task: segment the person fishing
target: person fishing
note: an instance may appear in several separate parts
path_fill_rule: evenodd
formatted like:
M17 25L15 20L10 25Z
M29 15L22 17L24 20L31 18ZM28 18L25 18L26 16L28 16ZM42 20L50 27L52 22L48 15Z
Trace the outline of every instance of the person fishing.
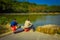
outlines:
M18 23L17 22L15 18L10 24L11 24L11 29L13 32L14 34L17 28Z
M35 31L35 28L29 19L28 18L25 22L24 27L24 29L26 32L30 30L30 29L34 29L32 30ZM28 30L25 30L26 29Z

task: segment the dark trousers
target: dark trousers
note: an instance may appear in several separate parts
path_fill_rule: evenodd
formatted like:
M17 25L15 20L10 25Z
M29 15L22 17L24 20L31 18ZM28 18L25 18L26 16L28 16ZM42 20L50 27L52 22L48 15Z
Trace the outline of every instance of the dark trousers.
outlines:
M32 26L28 28L33 29L34 32L35 30L35 28L32 24Z

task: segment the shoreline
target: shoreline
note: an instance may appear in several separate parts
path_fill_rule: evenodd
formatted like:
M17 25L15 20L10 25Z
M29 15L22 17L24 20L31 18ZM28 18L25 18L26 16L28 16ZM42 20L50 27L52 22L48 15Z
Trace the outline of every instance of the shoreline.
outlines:
M33 15L37 14L37 15L41 14L42 16L42 14L47 15L56 15L60 14L60 13L3 13L1 14L0 12L0 15Z
M55 30L55 29L60 27L60 25L47 24L49 25L37 26L37 27L35 31L40 32L38 31L39 30L39 27L40 29L43 28L43 29L46 28L49 29L49 28L51 29L52 27ZM0 38L5 36L11 34L12 32L11 31L10 32L7 32L0 35ZM29 31L32 32L32 30ZM40 27L42 27L40 28ZM48 31L48 30L47 30Z

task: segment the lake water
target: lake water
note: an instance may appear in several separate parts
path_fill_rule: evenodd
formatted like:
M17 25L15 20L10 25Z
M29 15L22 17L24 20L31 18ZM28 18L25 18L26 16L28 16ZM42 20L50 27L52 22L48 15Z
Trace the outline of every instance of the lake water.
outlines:
M28 16L23 16L22 20L23 19L26 19L21 23L24 24L24 21L28 18L29 18L35 27L40 26L51 24L54 25L52 24L56 25L60 25L60 15L28 15L30 16L26 15Z
M51 24L60 25L60 15L56 15L54 16L48 15L50 16L43 16L42 18L38 18L32 23L36 26L41 26Z
M28 18L29 18L35 27L40 26L51 24L60 25L60 14L58 15L48 15L44 14L46 15L42 15L38 14L40 15L7 15L3 16L5 15L0 16L0 20L7 20L12 21L12 19L16 18L18 23L20 24L18 25L24 25L25 20Z

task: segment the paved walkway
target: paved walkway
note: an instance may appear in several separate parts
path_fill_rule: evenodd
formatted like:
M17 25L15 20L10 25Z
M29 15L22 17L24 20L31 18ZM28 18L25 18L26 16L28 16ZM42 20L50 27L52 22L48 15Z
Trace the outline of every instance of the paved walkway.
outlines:
M13 34L13 33L10 35L0 38L0 40L60 40L60 35L51 35L45 34L38 32L20 32L22 33Z

